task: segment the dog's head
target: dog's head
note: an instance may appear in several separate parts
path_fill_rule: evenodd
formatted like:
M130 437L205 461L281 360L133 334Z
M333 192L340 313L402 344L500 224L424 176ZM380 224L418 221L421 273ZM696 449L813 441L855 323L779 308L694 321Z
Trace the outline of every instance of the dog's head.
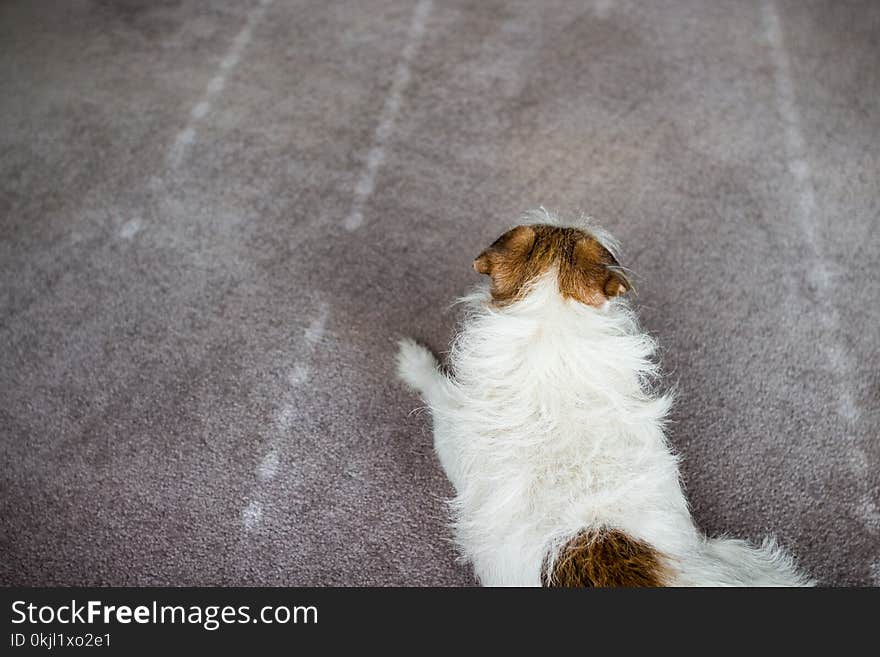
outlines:
M628 278L611 251L589 231L574 227L545 224L529 224L518 226L506 232L476 258L473 266L478 273L489 275L491 279L491 295L496 305L505 305L520 298L527 292L529 284L550 271L555 271L560 293L564 296L595 307L602 307L608 299L624 294L632 287Z

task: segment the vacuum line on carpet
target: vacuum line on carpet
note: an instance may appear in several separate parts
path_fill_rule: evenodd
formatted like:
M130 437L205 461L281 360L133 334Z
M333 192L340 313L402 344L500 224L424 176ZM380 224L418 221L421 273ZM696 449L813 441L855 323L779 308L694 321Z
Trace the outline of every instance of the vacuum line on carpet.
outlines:
M363 223L363 212L365 204L374 191L377 173L385 158L385 147L393 129L396 118L399 112L403 93L410 79L410 67L424 35L428 16L432 5L431 0L420 0L414 10L412 20L402 52L395 71L390 89L385 101L366 162L354 192L354 198L349 213L344 222L345 228L350 231L357 230Z
M254 28L262 18L267 8L275 0L260 0L258 4L250 10L244 26L234 39L229 50L221 61L218 72L211 79L198 103L191 109L189 120L184 128L177 135L168 153L168 164L173 168L178 167L183 161L189 148L196 138L196 123L207 115L210 110L214 98L225 86L227 76L239 63L242 53L252 39Z
M807 274L819 297L817 317L828 335L837 336L841 326L840 314L834 305L833 274L828 265L828 260L822 253L812 172L810 164L787 51L777 9L773 0L762 2L762 19L773 63L777 105L783 124L788 169L794 180L798 201L797 219L811 256ZM875 533L880 531L880 509L868 484L868 456L855 438L853 429L860 416L860 411L846 374L854 369L852 359L835 339L833 344L824 346L828 360L835 372L840 374L836 388L838 413L846 429L849 446L849 462L855 482L861 489L858 510L865 528Z
M281 461L282 449L296 418L296 403L294 391L308 381L310 374L309 362L313 352L325 334L329 310L327 304L322 302L316 314L304 331L302 337L304 348L299 360L291 368L287 376L288 394L275 419L273 430L266 451L255 470L257 484L241 514L242 525L248 531L253 531L262 523L265 493L264 487L276 477Z

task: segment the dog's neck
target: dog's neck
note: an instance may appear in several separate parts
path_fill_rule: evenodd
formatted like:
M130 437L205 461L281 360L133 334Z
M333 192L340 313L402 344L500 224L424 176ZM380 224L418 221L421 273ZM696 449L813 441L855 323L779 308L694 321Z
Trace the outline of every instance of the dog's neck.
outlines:
M662 399L649 392L649 384L656 374L657 364L652 360L656 344L639 326L634 314L624 301L612 300L599 309L563 297L558 291L553 271L534 282L522 298L502 307L493 306L487 293L477 293L465 299L471 311L453 348L452 357L457 379L476 393L497 394L502 391L521 399L524 406L573 410L582 409L589 414L601 410L633 413L634 406L653 405ZM650 414L663 416L669 405L665 401Z

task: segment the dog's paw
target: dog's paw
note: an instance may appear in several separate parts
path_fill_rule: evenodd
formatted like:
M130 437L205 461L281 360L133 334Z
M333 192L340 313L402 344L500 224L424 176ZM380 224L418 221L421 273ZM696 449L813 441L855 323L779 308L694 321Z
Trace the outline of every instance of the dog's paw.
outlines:
M411 387L420 392L426 391L437 374L438 362L430 350L411 339L405 338L398 341L397 368L398 376Z

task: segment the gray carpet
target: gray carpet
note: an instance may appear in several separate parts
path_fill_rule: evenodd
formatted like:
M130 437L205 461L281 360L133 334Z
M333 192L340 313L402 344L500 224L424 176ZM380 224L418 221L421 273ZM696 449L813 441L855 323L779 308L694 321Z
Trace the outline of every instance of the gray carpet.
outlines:
M457 320L448 303L478 282L470 260L525 210L542 205L564 212L587 211L621 238L625 264L636 271L643 324L659 339L668 380L680 390L671 431L696 519L704 530L753 538L777 535L825 585L880 585L880 352L880 66L880 2L782 1L404 2L106 0L39 2L18 0L0 7L0 584L469 585L474 581L451 547L442 499L451 492L432 452L428 418L393 376L394 341L410 334L443 351Z

